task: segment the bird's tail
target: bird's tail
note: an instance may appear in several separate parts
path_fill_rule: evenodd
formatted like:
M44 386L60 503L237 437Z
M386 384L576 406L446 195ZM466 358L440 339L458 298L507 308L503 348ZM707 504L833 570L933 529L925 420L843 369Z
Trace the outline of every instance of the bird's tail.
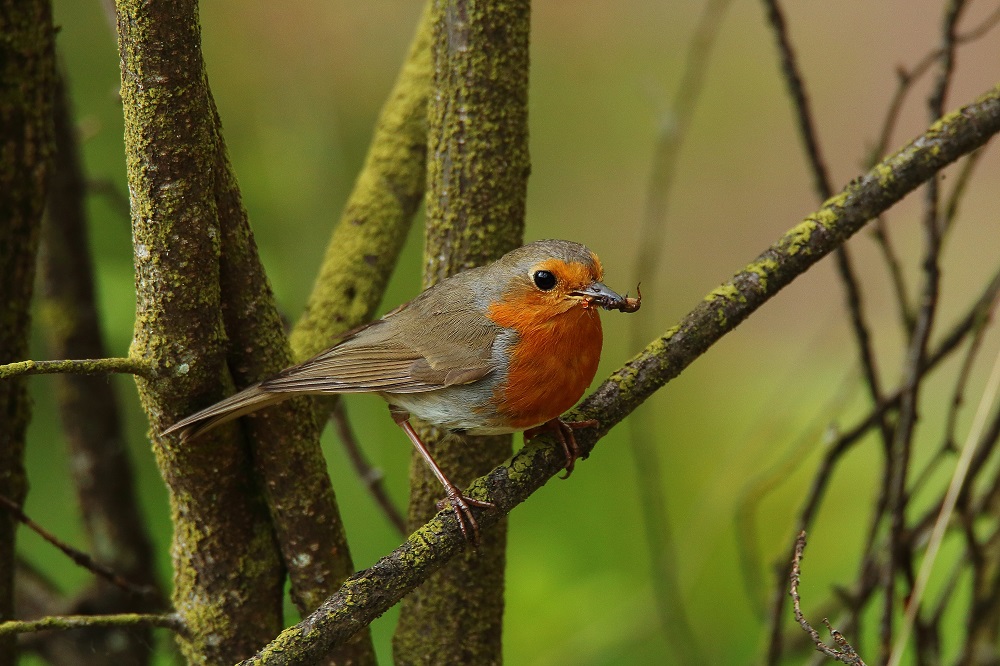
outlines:
M193 414L177 422L162 432L163 435L179 432L183 439L192 439L217 426L259 409L286 400L294 395L289 393L276 393L263 390L259 384L255 384L207 408Z

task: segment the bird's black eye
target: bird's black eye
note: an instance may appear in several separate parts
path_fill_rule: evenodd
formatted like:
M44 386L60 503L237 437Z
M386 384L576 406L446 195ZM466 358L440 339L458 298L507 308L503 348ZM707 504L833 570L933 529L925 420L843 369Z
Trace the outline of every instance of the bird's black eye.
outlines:
M557 282L557 280L554 274L545 270L537 270L532 276L534 283L538 288L544 291L548 291L554 288Z

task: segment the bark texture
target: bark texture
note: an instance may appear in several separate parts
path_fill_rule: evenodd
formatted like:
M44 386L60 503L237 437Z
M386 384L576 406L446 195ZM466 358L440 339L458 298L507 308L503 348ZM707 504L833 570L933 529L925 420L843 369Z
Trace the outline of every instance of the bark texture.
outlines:
M274 635L281 627L283 571L265 503L254 480L251 455L234 427L221 429L190 443L159 436L158 432L189 413L224 396L227 381L225 337L221 312L219 256L222 240L215 194L216 145L214 120L204 73L196 2L189 0L162 5L130 0L117 3L127 167L131 201L136 272L137 315L131 356L141 359L158 374L156 379L137 378L140 398L150 420L155 456L169 491L173 526L174 603L188 630L178 639L188 661L197 664L228 664L252 654L264 636Z
M36 257L52 151L52 100L54 80L54 31L49 0L0 0L0 305L0 365L28 357L29 312L34 283ZM31 411L24 378L0 381L0 494L21 505L27 492L27 481L23 464L25 434ZM0 621L14 619L15 522L8 512L0 512ZM13 665L17 661L16 638L0 638L0 666Z

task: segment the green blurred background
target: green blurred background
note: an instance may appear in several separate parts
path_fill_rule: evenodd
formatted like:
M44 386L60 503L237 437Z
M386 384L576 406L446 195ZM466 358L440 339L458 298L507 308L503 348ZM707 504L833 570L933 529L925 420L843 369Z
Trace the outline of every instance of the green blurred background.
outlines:
M511 515L505 642L506 662L533 665L677 663L658 625L628 429L641 428L655 438L674 538L683 604L711 664L755 662L766 639L763 603L772 586L771 564L788 548L794 517L821 454L823 429L830 424L849 425L866 408L839 284L829 259L798 280L605 438L569 481L552 481ZM636 316L605 313L606 342L598 381L631 356L629 325L660 333L817 205L760 3L734 2L722 28L694 125L683 151L658 273L634 266L654 141L665 122L702 2L546 0L534 6L530 103L531 171L526 238L563 237L585 242L602 257L609 286L626 291L642 280L644 307ZM398 70L422 6L416 1L251 3L217 0L201 6L205 59L247 208L280 306L294 321L304 304L323 251L365 153L373 122ZM858 174L896 84L896 66L913 64L937 43L941 4L924 0L787 3L789 25L813 103L819 134L836 188ZM98 0L55 0L58 38L82 133L88 175L126 193L117 55L112 29ZM810 541L803 592L807 611L817 607L835 583L851 582L880 472L879 446L871 437L850 454L835 477ZM942 322L950 322L996 267L997 154L986 155L945 254ZM29 435L30 515L71 542L84 547L53 403L51 378L30 379L37 413ZM125 355L131 338L134 298L129 222L113 198L91 197L91 238L110 354ZM399 542L353 473L329 431L324 442L357 567L367 567ZM902 340L883 265L871 240L864 233L852 241L886 385L898 382ZM410 447L375 397L350 397L346 404L367 453L384 472L392 496L405 503ZM164 580L169 580L169 526L165 492L153 462L131 379L114 377L126 414L143 502L158 548ZM961 49L949 109L970 100L995 82L1000 71L1000 36L994 34ZM745 576L739 564L737 515L747 486L789 458L799 462L757 507L754 541L763 563ZM920 196L911 196L892 212L889 224L911 280L918 276ZM380 312L416 294L420 285L421 229L415 226ZM84 585L89 576L22 529L21 549L69 591ZM916 456L923 461L937 445L950 378L931 384ZM922 82L904 111L892 146L899 146L926 126L926 82ZM378 651L388 660L395 615L392 611L372 625ZM975 26L994 7L973 2L962 25ZM46 358L43 332L35 330L33 358ZM977 373L971 395L983 384Z

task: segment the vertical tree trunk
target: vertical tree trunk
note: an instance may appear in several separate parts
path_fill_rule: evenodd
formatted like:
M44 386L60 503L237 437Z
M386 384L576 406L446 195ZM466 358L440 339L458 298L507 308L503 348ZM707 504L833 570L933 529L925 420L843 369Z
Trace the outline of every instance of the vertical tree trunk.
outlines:
M426 287L458 271L496 259L522 242L529 159L527 137L527 99L530 2L480 3L468 0L437 0L434 5L434 93L428 112L428 149L427 224L424 283ZM467 550L405 599L394 641L396 664L501 664L506 522L500 524L484 533L479 548ZM463 487L507 458L511 452L511 437L460 437L420 427L419 432L441 466L456 484ZM410 526L421 525L437 511L435 504L444 491L416 454L411 467Z
M254 480L249 452L236 426L223 428L192 442L157 434L185 415L222 397L227 388L225 337L221 312L219 262L221 231L215 196L216 142L214 120L204 72L196 0L161 3L118 0L118 23L127 166L131 200L136 271L137 313L131 356L141 358L156 374L156 379L137 378L140 398L151 422L156 459L170 494L173 527L174 605L188 627L179 644L190 662L200 664L230 664L249 655L282 625L283 571L264 500Z
M0 305L0 364L27 358L30 304L34 283L35 265L52 148L52 95L54 79L54 34L49 0L0 0ZM0 382L0 493L18 504L23 502L27 489L23 460L25 434L30 415L30 406L23 378ZM16 524L8 512L0 512L0 621L13 618L15 539ZM16 636L0 638L0 666L12 665L17 662Z

